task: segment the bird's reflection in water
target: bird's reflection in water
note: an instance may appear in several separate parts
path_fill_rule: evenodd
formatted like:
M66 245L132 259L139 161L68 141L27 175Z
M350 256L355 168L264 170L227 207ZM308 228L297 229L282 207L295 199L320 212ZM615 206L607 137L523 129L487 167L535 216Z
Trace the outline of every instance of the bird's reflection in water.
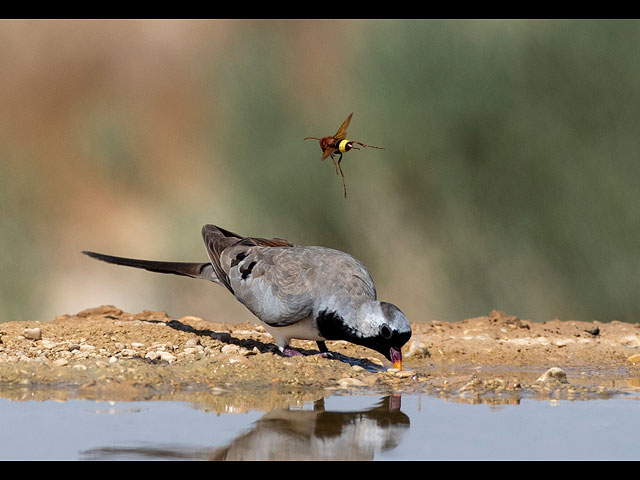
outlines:
M409 417L400 411L401 398L398 394L383 398L371 408L359 411L326 411L324 405L324 398L315 402L312 410L281 409L270 411L252 425L251 429L223 447L208 449L191 449L183 447L110 447L87 450L81 453L88 459L127 458L170 459L235 460L372 460L377 452L393 449L399 444L410 423Z

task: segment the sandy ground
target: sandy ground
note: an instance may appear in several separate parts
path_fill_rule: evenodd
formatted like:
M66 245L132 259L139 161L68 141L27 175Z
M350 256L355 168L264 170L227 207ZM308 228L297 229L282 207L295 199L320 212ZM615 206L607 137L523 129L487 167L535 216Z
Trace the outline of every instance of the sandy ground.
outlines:
M285 407L298 401L311 401L330 394L411 394L419 392L469 403L518 403L522 398L584 400L622 395L640 398L640 324L567 321L530 322L501 312L455 322L429 322L412 324L414 334L403 350L405 367L399 373L377 352L344 342L326 342L335 357L330 359L315 356L283 358L264 329L251 323L241 324L214 323L198 317L171 318L164 312L127 313L113 306L103 306L72 314L61 315L50 321L0 323L0 397L18 400L66 400L75 398L119 401L142 400L176 400L197 402L212 411L242 411ZM316 342L296 341L292 345L310 353L317 352Z

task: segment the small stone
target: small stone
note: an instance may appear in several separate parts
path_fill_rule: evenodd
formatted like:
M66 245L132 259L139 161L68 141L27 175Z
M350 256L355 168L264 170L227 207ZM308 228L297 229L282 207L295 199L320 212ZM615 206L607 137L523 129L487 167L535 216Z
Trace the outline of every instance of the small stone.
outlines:
M58 343L47 339L42 339L41 344L44 348L49 349L54 348L57 344Z
M379 366L383 366L384 365L383 361L375 357L369 357L366 359L370 361L370 362L375 364Z
M378 382L379 379L377 375L373 374L369 374L360 378L361 381L366 385L371 386Z
M83 344L79 346L80 351L91 351L95 350L96 347L93 345L87 344Z
M131 345L132 348L141 348L145 346L145 344L140 342L132 342Z
M185 348L195 348L199 343L198 339L190 338L185 343Z
M250 361L245 357L241 355L233 354L224 354L228 356L226 360L227 360L228 364L230 364L249 365Z
M421 357L424 356L430 356L426 344L417 340L416 340L411 343L409 350L404 355L405 358L413 356Z
M553 367L549 369L535 381L545 383L551 382L569 383L567 379L566 373L561 369L557 367Z
M154 360L160 357L160 353L162 352L154 351L153 350L148 352L147 353L144 358L147 359Z
M176 360L177 357L176 357L172 354L168 352L160 352L160 356L159 356L161 360L166 361L170 363Z
M188 354L195 354L199 351L196 348L192 347L186 347L188 348L184 348L183 353Z
M82 364L78 364L71 367L77 370L82 371L87 370L87 369L86 365Z
M365 370L362 366L356 365L354 365L350 368L354 371L360 372Z
M56 366L64 366L69 364L69 362L67 359L63 358L59 358L52 362Z
M22 331L22 334L25 338L33 340L40 340L42 336L42 333L40 328L38 327L34 327L36 328L27 328Z
M240 351L240 347L237 345L233 344L229 344L222 347L221 352L227 354L236 354Z
M404 370L396 372L395 376L401 378L405 378L412 377L414 374L414 372L409 370Z
M114 363L118 360L117 357L113 356L111 356L108 361L110 365Z
M120 356L128 357L132 357L136 356L138 352L136 350L130 349L125 349L127 348L120 350Z
M636 354L629 356L626 360L627 362L635 364L640 364L640 354Z
M366 384L360 380L355 378L346 377L339 380L337 382L342 388L355 387L366 386Z

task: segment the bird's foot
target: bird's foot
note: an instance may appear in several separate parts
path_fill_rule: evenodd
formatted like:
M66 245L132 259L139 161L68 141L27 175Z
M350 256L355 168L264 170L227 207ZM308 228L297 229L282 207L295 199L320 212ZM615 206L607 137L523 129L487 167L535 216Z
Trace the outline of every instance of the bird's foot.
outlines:
M318 355L324 358L333 358L333 355L328 350L313 354L305 354L296 349L288 345L281 349L282 354L287 357L301 356Z

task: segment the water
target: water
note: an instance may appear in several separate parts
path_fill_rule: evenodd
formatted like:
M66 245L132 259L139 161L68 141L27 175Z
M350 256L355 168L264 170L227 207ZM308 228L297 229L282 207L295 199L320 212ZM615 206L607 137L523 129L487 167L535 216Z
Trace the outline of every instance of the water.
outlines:
M61 460L286 459L436 460L638 460L640 456L640 403L637 397L622 396L604 400L572 401L521 400L518 405L498 405L457 403L426 395L380 396L332 396L320 401L268 412L231 413L210 413L201 405L173 401L105 402L74 400L65 402L0 400L0 460Z

